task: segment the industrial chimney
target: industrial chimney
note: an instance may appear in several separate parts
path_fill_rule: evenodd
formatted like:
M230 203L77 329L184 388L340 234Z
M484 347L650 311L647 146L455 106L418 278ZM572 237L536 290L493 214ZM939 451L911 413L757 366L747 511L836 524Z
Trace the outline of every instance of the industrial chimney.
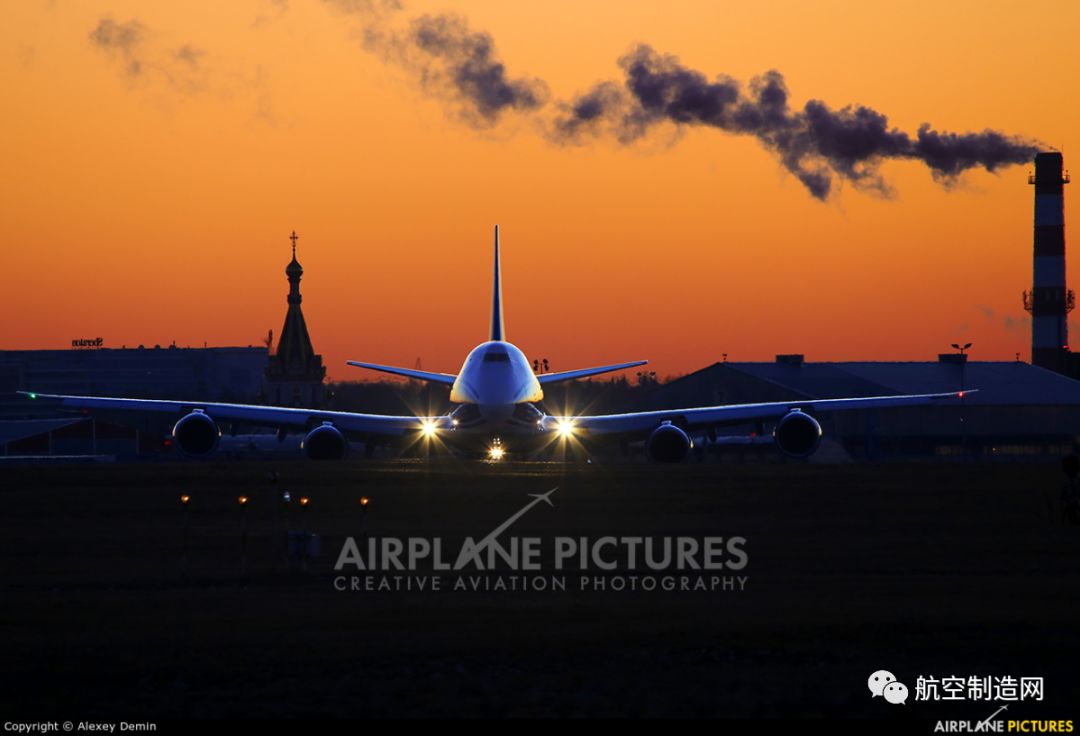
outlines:
M1032 364L1061 373L1069 373L1072 363L1068 343L1067 316L1074 306L1074 293L1066 288L1063 185L1069 182L1069 176L1063 169L1063 158L1061 152L1038 153L1035 158L1035 173L1028 178L1035 188L1034 228L1033 289L1024 293L1024 306L1032 315Z

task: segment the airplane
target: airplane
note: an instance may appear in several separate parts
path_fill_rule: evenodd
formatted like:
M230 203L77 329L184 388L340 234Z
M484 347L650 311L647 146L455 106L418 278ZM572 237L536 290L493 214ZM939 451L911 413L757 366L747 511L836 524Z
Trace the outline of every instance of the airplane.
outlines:
M541 408L546 385L632 368L647 363L642 360L537 375L522 351L505 338L499 228L495 225L494 278L488 340L473 348L456 375L349 360L346 364L450 387L451 411L439 416L401 416L240 404L45 394L21 391L30 398L58 400L63 407L91 411L150 413L176 420L171 432L172 444L187 458L209 457L220 444L222 423L277 428L279 440L291 432L304 434L300 450L312 460L339 460L348 454L351 439L362 441L369 450L379 443L424 444L475 453L492 461L531 457L553 447L572 450L608 442L626 446L642 441L648 459L669 464L684 461L697 441L716 441L717 428L775 422L770 441L782 454L795 458L808 458L819 448L824 431L815 416L821 412L923 405L962 398L973 389L943 393L771 402L657 410L605 415L550 415Z

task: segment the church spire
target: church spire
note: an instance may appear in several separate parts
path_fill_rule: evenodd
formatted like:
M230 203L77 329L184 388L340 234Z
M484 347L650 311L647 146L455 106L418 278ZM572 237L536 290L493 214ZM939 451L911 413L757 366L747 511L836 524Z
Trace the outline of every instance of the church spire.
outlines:
M285 271L290 284L290 290L287 303L299 305L302 300L300 292L300 283L303 273L303 269L296 257L296 243L298 237L294 229L290 237L292 244L292 259L287 266Z
M290 285L287 299L288 309L275 354L271 355L267 371L268 382L273 386L275 394L271 400L290 403L295 406L317 407L321 402L322 395L321 386L326 370L322 363L322 356L315 354L301 306L302 299L300 288L303 269L296 256L297 233L293 231L289 237L292 248L292 258L285 270Z

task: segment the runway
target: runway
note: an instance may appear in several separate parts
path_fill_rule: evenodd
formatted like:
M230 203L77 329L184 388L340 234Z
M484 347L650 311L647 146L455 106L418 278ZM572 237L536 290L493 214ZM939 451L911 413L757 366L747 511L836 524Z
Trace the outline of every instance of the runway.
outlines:
M1057 465L720 465L580 465L351 460L342 463L240 462L8 468L2 485L4 666L0 705L12 717L49 717L61 701L77 716L139 720L187 717L458 715L671 715L974 718L990 714L984 703L910 702L903 715L867 691L867 674L885 668L913 688L916 676L1037 676L1045 679L1044 701L1016 703L1010 713L1048 718L1080 700L1077 562L1080 558L1080 530L1051 522L1045 503L1060 488ZM335 568L348 540L400 539L404 569ZM699 569L629 563L627 538L684 546ZM479 543L551 488L550 502L531 505L485 547L496 564L454 569L455 552ZM743 579L706 588L626 585L631 578ZM739 563L724 544L712 543L720 556L704 556L706 540L742 538L743 568L706 570L706 565ZM290 535L318 534L317 556L288 555ZM560 540L587 541L590 556L568 555L562 570L554 567ZM437 566L416 539L440 540L445 568ZM365 580L397 577L409 583L365 590ZM508 584L509 579L542 578L549 584Z

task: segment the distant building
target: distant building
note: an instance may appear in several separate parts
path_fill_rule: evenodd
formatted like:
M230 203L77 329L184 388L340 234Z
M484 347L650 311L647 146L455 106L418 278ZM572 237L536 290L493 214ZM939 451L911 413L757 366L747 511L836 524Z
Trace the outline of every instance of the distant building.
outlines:
M1024 362L969 362L966 355L947 354L932 362L806 362L802 355L778 355L774 362L720 362L658 387L649 397L653 408L676 408L705 405L944 392L978 388L959 401L926 406L834 412L819 416L827 436L837 440L852 457L871 459L908 456L965 457L1052 457L1076 451L1080 443L1080 382ZM771 432L771 426L746 426L745 431Z
M293 258L285 270L290 284L286 319L276 351L271 355L268 347L181 348L174 345L167 347L107 348L99 338L72 340L72 350L0 350L0 456L47 455L103 455L121 457L159 453L176 417L151 413L123 414L97 411L91 416L62 409L58 403L42 399L31 401L15 392L162 399L198 402L220 402L319 407L323 404L325 368L321 356L315 354L301 308L300 280L304 271L296 258L296 236L293 232Z
M31 402L13 393L19 390L46 393L248 403L259 402L263 392L263 378L267 363L267 349L259 347L185 348L156 346L152 348L119 348L48 350L0 350L0 416L29 418L51 409L47 401Z
M266 396L269 403L277 405L313 408L322 408L325 396L324 380L326 372L321 355L315 354L301 307L302 297L299 286L304 271L296 257L296 244L297 236L294 231L290 237L292 241L292 258L285 271L290 287L287 299L288 309L276 352L270 356L266 372Z
M245 403L259 403L263 397L263 383L267 362L267 348L241 347L211 348L128 348L0 351L0 457L34 455L103 455L121 457L151 454L162 449L162 441L177 418L153 413L119 416L100 411L86 417L45 399L31 400L14 392L21 390L43 393Z

